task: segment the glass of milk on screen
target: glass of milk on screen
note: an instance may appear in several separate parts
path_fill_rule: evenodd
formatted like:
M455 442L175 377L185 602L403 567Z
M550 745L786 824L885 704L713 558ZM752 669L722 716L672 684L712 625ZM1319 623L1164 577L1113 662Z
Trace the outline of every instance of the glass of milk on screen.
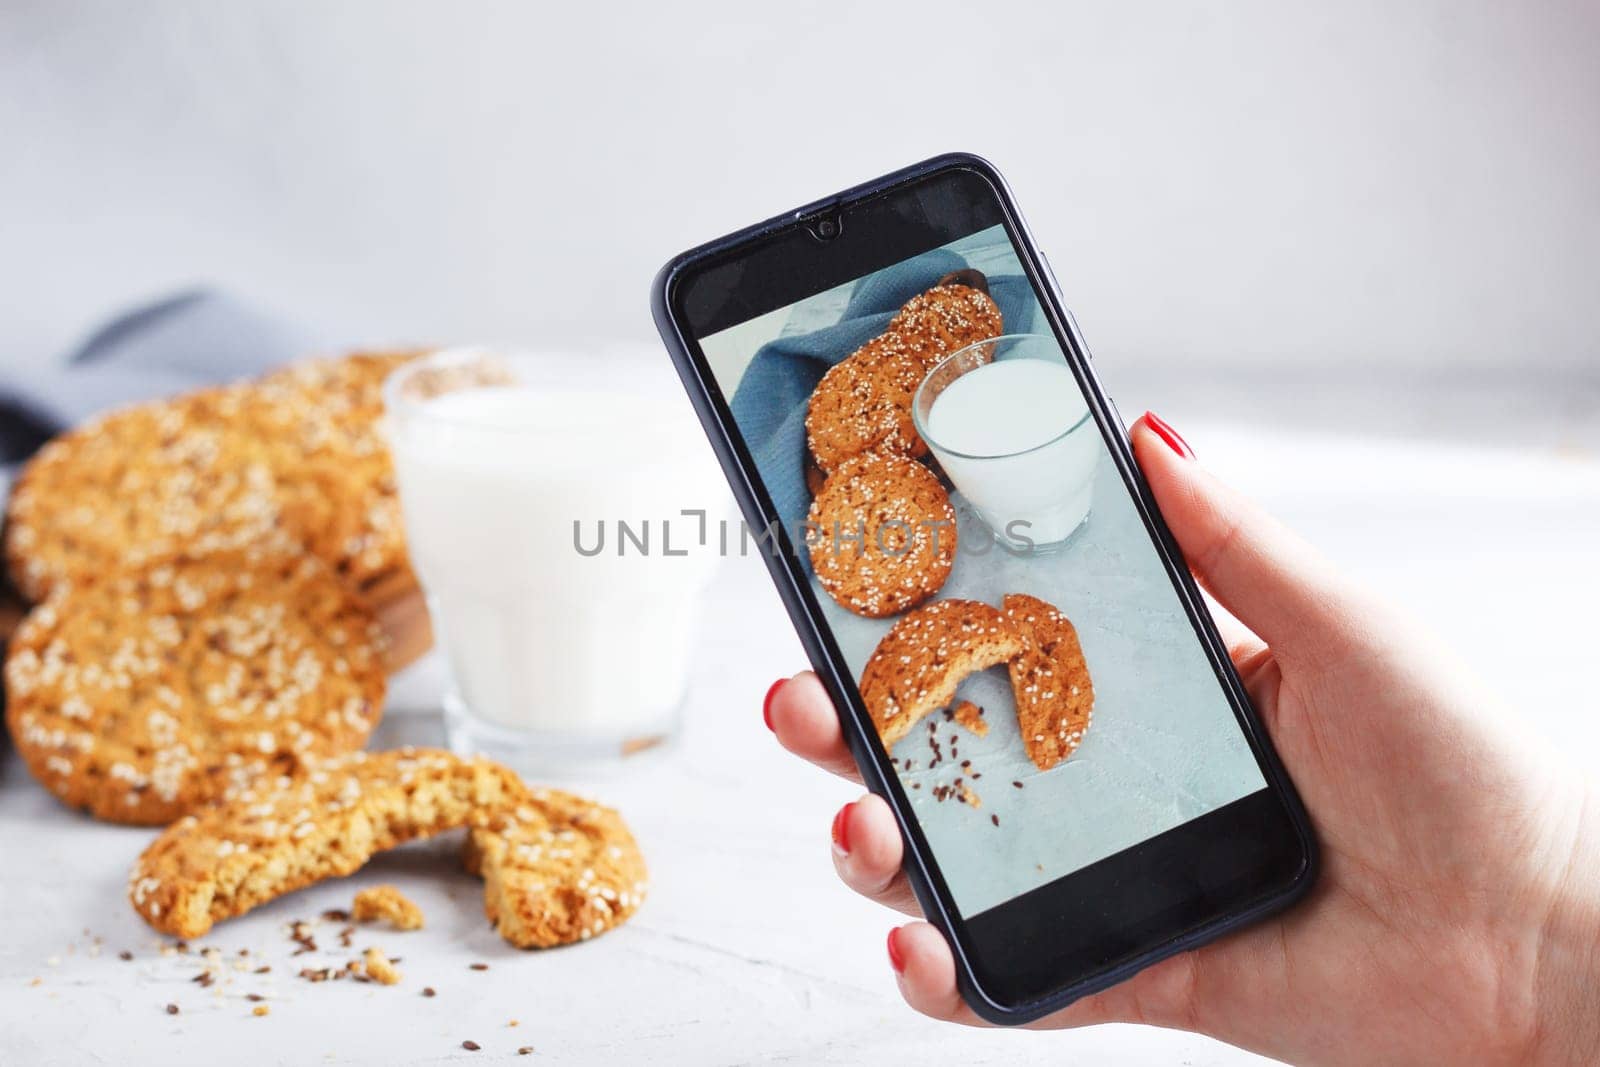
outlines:
M1010 335L979 343L953 353L932 370L918 388L912 405L916 428L952 482L999 541L1015 549L1028 550L1062 546L1087 522L1102 442L1082 392L1055 338L1047 335Z
M527 772L587 771L657 745L674 735L688 683L696 610L716 561L717 527L728 514L726 485L682 391L656 361L588 354L535 354L464 348L438 352L402 367L385 384L386 424L395 462L408 545L452 679L443 710L450 746L463 753L484 753Z

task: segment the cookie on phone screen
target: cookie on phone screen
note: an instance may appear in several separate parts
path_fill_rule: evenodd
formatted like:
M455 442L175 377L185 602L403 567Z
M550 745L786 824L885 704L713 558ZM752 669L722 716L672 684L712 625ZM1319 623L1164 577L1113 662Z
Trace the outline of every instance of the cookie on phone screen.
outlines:
M826 373L811 395L805 422L809 449L823 472L828 473L846 460L869 450L914 458L925 454L928 448L916 431L911 411L913 396L925 373L916 355L900 349L893 337L885 336L872 340Z
M885 748L891 748L925 715L949 705L961 680L973 673L1011 660L1023 652L1024 644L1003 612L985 603L963 599L946 599L916 609L897 620L877 646L863 670L860 683L862 696Z
M1031 595L1010 593L1003 598L1004 612L1014 631L1022 638L1023 650L1009 668L1024 748L1032 762L1042 771L1056 767L1080 745L1093 719L1094 689L1074 625L1059 609Z
M955 513L946 490L929 470L914 460L869 452L844 462L831 474L810 508L810 558L821 585L838 604L859 615L875 619L898 614L926 601L943 586L950 573L957 549Z
M964 347L999 336L1003 333L1003 319L998 306L987 292L962 284L945 284L931 288L908 301L890 322L885 334L896 336L901 349L917 357L925 370L931 370L941 360Z

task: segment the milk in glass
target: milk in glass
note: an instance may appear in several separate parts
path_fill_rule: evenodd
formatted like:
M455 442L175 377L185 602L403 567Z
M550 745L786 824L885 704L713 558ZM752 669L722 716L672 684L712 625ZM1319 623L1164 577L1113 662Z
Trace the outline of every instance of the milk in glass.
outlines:
M602 387L543 381L512 357L495 357L503 379L390 402L391 435L409 546L454 683L445 708L453 744L510 759L547 765L552 759L622 752L646 746L669 733L688 684L697 600L715 562L715 533L701 543L702 531L725 516L725 486L692 415L675 392L631 389Z
M1003 338L993 362L977 363L950 379L930 402L924 425L927 442L955 486L994 533L1011 543L1043 546L1066 540L1087 520L1092 502L1092 484L1102 445L1071 369L1059 358L1010 357Z

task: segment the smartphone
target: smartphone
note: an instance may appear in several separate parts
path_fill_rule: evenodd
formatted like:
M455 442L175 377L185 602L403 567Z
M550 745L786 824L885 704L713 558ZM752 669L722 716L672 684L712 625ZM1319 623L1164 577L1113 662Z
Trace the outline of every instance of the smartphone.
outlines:
M740 541L763 555L869 788L888 802L906 839L905 870L926 916L951 943L962 994L977 1014L997 1024L1022 1024L1289 905L1313 885L1318 856L1308 821L1132 455L1123 423L999 172L977 156L955 153L923 162L705 244L670 260L653 285L653 316L746 517Z

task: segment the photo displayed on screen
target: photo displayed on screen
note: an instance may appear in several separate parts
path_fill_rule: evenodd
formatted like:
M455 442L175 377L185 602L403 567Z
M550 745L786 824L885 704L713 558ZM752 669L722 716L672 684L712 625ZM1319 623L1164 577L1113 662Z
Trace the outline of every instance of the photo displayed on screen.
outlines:
M960 912L969 918L1266 787L1264 778L1003 227L998 226L697 340L797 551Z

